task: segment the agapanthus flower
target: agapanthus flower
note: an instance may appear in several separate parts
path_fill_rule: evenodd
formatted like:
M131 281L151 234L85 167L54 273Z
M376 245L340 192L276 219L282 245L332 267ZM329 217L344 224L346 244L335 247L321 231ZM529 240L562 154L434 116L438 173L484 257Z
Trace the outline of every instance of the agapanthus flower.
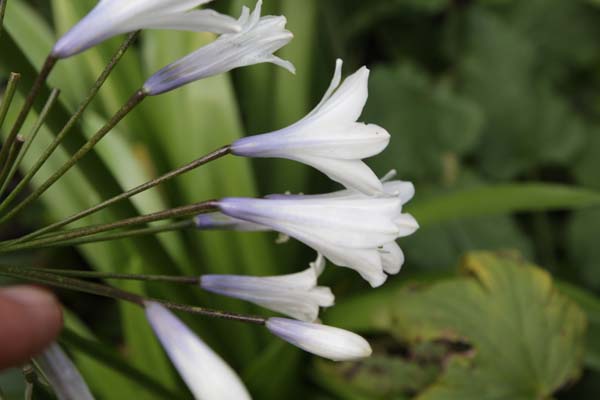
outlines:
M201 400L232 399L241 400L250 399L250 395L235 371L184 324L165 307L155 302L146 302L145 307L147 317L154 331L170 359L196 399Z
M399 259L398 248L394 241L398 238L409 235L419 227L413 216L402 212L402 200L398 197L353 197L314 198L299 195L289 199L271 198L262 199L244 198L224 198L217 202L219 209L228 216L267 226L274 230L290 236L308 245L337 265L351 268L355 270L374 287L380 286L387 279L386 270L393 274L399 270L398 259L393 266L389 265L393 258Z
M329 326L316 323L312 323L282 318L271 318L267 320L266 325L270 332L288 342L306 351L334 361L342 361L353 360L368 357L372 354L372 350L368 342L360 336L352 332Z
M212 10L199 10L194 8L213 0L100 0L96 7L59 39L52 50L52 55L57 58L66 58L81 52L107 39L117 35L142 29L158 29L181 30L202 32L227 33L240 31L241 27L235 19Z
M375 174L362 160L382 152L389 143L390 135L385 129L377 125L357 122L367 101L369 70L365 67L360 68L357 72L350 76L340 85L342 61L338 60L331 84L320 103L307 116L290 126L273 132L241 138L232 144L232 153L240 156L255 157L283 158L297 161L311 166L319 170L335 181L345 186L370 195L381 193L383 187Z
M144 91L150 95L154 95L169 91L193 81L226 72L236 68L265 62L269 62L281 66L291 72L295 71L293 64L272 54L288 43L293 37L292 33L285 29L286 18L282 16L261 16L262 0L259 0L254 11L250 14L249 8L244 7L238 23L241 28L239 32L223 34L213 42L163 68L148 79L144 85Z
M53 390L59 400L93 400L94 398L85 382L76 367L67 355L57 343L52 343L40 356L36 357L36 361Z
M318 318L319 307L328 307L334 304L334 296L328 287L317 286L317 279L323 270L326 261L320 254L316 261L310 264L309 268L301 272L287 275L262 277L231 275L202 275L200 287L208 291L248 301L263 307L303 321L314 321Z

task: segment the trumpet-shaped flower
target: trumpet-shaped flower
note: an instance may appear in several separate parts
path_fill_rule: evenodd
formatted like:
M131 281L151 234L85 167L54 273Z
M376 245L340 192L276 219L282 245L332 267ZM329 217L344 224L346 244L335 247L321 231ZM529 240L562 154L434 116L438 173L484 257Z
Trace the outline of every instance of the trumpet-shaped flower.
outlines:
M306 351L334 361L342 361L358 359L368 357L372 354L372 350L368 342L360 336L352 332L337 328L316 323L312 323L282 318L271 318L267 320L266 325L270 332L288 342Z
M203 342L184 324L168 310L163 306L154 302L146 302L146 315L155 333L181 376L190 389L195 399L203 400L226 399L250 399L250 395L238 376L218 355Z
M325 265L325 260L320 254L316 261L310 264L309 268L301 272L297 273L279 276L259 277L232 275L202 275L201 280L201 287L208 291L248 301L263 307L303 321L313 321L317 319L320 307L328 307L333 305L334 297L330 289L326 287L317 286L317 279Z
M163 29L221 33L238 32L241 28L236 19L218 13L213 10L198 10L194 8L212 0L100 0L96 7L58 40L52 51L53 56L59 58L66 58L81 52L107 39L117 35L142 29Z
M330 86L320 103L307 116L290 126L274 132L241 138L232 144L232 153L240 156L284 158L297 161L312 166L346 187L371 195L382 192L382 185L374 173L362 160L380 153L389 144L390 134L380 126L356 122L360 116L367 100L369 71L365 66L349 77L340 85L342 61L338 59L333 79Z
M37 362L56 395L59 400L70 400L74 399L81 400L93 400L94 398L89 389L86 383L73 363L57 343L53 343L39 356L36 359Z
M340 198L316 198L297 196L287 199L224 198L218 202L218 206L223 213L232 217L267 226L272 229L295 238L311 247L337 265L351 268L355 270L375 288L384 283L387 277L384 271L396 271L399 267L393 267L389 264L392 260L401 261L397 247L392 244L397 238L411 234L419 227L412 215L402 213L402 202L399 197L378 197L371 198L361 195L360 197Z
M145 92L150 95L154 95L169 91L190 82L225 72L236 68L265 62L269 62L285 68L291 72L295 71L294 66L288 61L283 60L272 54L288 43L293 37L292 33L285 29L286 19L282 16L260 16L262 0L259 0L254 11L250 14L249 9L244 7L238 23L241 28L239 32L223 34L218 39L173 63L163 68L148 79L144 85Z

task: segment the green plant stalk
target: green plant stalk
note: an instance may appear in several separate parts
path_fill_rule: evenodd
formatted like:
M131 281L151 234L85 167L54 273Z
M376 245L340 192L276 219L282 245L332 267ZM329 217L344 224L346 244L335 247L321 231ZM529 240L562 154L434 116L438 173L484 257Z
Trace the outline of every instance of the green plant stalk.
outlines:
M194 226L194 223L192 219L158 226L134 229L118 232L108 234L99 236L85 237L69 240L51 243L40 247L58 247L71 246L109 241L134 237L174 231L180 230ZM48 236L43 236L44 239L56 236L54 235L50 235Z
M67 328L63 328L59 341L69 347L74 347L98 361L109 366L123 375L138 383L152 393L161 395L164 399L175 399L180 397L180 394L171 392L169 389L160 384L157 380L131 365L116 354L108 350L96 341L85 338Z
M113 116L105 125L90 138L86 142L72 157L41 185L37 188L27 197L0 219L0 224L9 220L38 198L69 170L82 158L131 111L147 97L147 93L140 89L133 94L130 98ZM4 208L0 204L0 211Z
M2 127L9 109L11 104L16 90L21 77L21 75L13 72L10 75L4 95L2 101L0 105L0 130Z
M178 176L224 156L230 154L231 150L230 146L224 146L179 168L127 191L112 198L102 202L97 205L73 215L63 220L42 228L15 240L10 242L10 244L15 244L29 241L34 238L48 232L62 227L99 211L117 202L134 196Z
M137 37L139 33L139 31L130 34L117 50L103 71L97 79L85 98L79 105L75 113L71 115L67 122L56 136L51 144L44 151L40 157L15 188L9 195L0 205L0 212L6 209L6 208L29 183L60 144L80 119L87 108L119 61Z
M50 272L57 275L85 279L119 280L147 281L152 282L161 282L183 284L198 285L201 279L200 276L186 276L164 275L129 274L110 273L91 271L84 271L64 269L56 269L52 268L48 269L32 268L27 268L34 271Z
M51 55L48 55L32 87L27 96L24 104L3 146L0 150L0 165L3 165L6 161L10 150L31 109L32 108L37 96L44 85L47 78L55 66L58 59L57 59Z
M51 286L110 298L118 300L127 301L138 305L144 307L147 302L157 302L170 309L217 318L264 325L267 319L263 317L233 313L217 310L171 302L158 299L148 298L129 292L106 285L94 283L50 273L13 266L0 265L0 276L2 276L50 285Z
M3 24L5 13L6 8L7 0L0 0L0 36L1 36L3 29Z
M24 243L0 248L0 252L9 252L26 249L35 248L68 240L80 238L120 228L127 227L173 218L191 216L206 212L214 211L217 206L216 201L211 200L203 202L179 207L149 214L130 218L110 223L90 226L59 233L55 235Z
M51 93L30 134L28 138L25 138L25 145L12 166L10 171L6 180L0 189L0 199L5 192L17 171L22 160L27 153L45 121L48 114L60 94L60 89L53 89Z
M25 141L22 136L18 135L14 142L9 152L8 158L6 162L0 170L0 184L3 186L8 184L7 177L8 179L9 172L12 167L15 163L18 158Z

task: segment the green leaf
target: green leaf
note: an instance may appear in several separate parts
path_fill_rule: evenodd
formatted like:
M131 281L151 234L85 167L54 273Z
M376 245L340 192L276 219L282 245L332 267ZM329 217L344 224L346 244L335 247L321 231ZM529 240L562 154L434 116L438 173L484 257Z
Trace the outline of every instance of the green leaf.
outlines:
M440 279L428 284L404 285L399 289L387 291L387 301L382 297L368 296L368 306L351 311L366 317L349 325L363 332L387 332L395 338L396 346L404 346L408 358L426 344L442 344L444 355L440 360L441 370L434 383L419 390L418 399L519 399L548 398L561 387L579 377L584 353L585 315L577 305L557 290L549 274L538 267L527 263L514 255L480 252L466 255L458 278ZM325 320L330 323L344 322L339 313L335 318ZM378 351L388 354L395 346L389 344ZM360 296L353 300L355 308L360 304Z
M385 173L390 167L396 168L402 179L422 179L431 178L440 180L444 177L446 164L473 149L478 138L483 121L483 117L477 105L452 93L448 87L442 84L435 85L423 72L410 65L401 65L393 67L374 67L370 81L370 96L362 120L384 126L391 133L391 141L386 151L369 162L381 173Z
M422 226L461 218L524 212L542 211L562 209L574 209L595 206L600 204L600 194L595 191L565 185L536 183L527 183L523 184L509 184L482 186L446 194L422 201L415 200L414 204L407 205L407 211L414 215Z
M577 277L582 284L590 288L596 289L600 289L600 271L598 267L598 260L600 260L600 246L598 246L598 238L600 234L600 209L596 209L590 210L582 210L573 214L569 222L566 233L568 257L570 266L573 270L571 275L573 278Z
M547 75L539 71L536 56L536 48L529 38L501 18L479 7L471 7L461 28L464 41L460 47L462 51L457 62L460 92L481 106L485 113L486 123L483 130L483 138L476 154L487 175L504 179L528 172L537 164L546 163L561 165L568 164L584 144L585 126L557 90Z

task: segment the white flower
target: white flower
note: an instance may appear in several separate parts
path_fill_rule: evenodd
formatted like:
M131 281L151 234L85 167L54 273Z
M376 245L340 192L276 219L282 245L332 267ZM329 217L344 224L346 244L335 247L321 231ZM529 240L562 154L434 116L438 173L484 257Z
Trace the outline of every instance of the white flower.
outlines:
M365 339L358 335L349 331L333 327L315 323L311 323L283 318L271 318L267 320L266 325L270 332L288 342L306 351L334 361L342 361L351 360L368 357L372 354L372 350L369 344Z
M239 219L230 217L219 212L212 212L214 213L199 214L194 219L195 227L201 230L210 229L219 229L240 231L247 232L253 232L268 231L272 230L268 227Z
M234 18L218 13L212 10L198 10L194 8L212 0L100 0L97 6L57 41L52 51L52 55L58 58L66 58L81 52L107 39L117 35L142 29L164 29L194 31L205 31L219 33L237 32L241 29L238 23Z
M295 238L311 247L337 265L351 268L355 270L374 287L380 286L387 279L386 270L394 271L400 267L389 266L392 257L399 258L397 253L398 247L391 244L398 238L411 234L419 227L412 215L402 213L402 200L398 197L389 197L313 198L309 196L291 196L294 198L282 199L223 198L217 202L219 208L225 215L263 225Z
M163 68L148 79L144 85L145 92L150 95L154 95L169 91L190 82L225 72L240 67L266 62L274 63L294 73L294 66L288 61L282 60L272 54L289 42L293 37L292 33L285 29L286 19L282 16L260 16L262 0L259 0L254 11L250 14L248 8L244 7L238 23L242 27L239 32L220 35L218 39L173 63Z
M271 157L291 159L312 166L343 185L370 195L382 192L381 183L374 173L362 160L380 153L389 144L390 134L384 129L376 125L356 122L361 114L367 100L369 70L364 66L348 78L340 85L342 60L337 60L335 72L332 82L324 97L314 110L301 120L290 126L274 132L242 138L232 144L232 154L249 157Z
M84 380L75 366L58 344L52 343L40 356L36 357L36 361L50 384L54 392L59 400L93 400L94 398Z
M160 304L153 302L146 302L146 315L154 331L176 368L196 399L204 400L227 399L243 400L251 398L240 379L231 367L226 364L218 355L203 342L184 324L168 310Z
M279 276L259 277L232 275L202 275L201 280L201 287L208 291L245 300L266 308L300 320L313 321L317 319L320 307L328 307L333 305L334 297L330 289L326 287L317 286L317 279L325 265L325 260L320 254L316 261L310 264L310 267L302 272Z

